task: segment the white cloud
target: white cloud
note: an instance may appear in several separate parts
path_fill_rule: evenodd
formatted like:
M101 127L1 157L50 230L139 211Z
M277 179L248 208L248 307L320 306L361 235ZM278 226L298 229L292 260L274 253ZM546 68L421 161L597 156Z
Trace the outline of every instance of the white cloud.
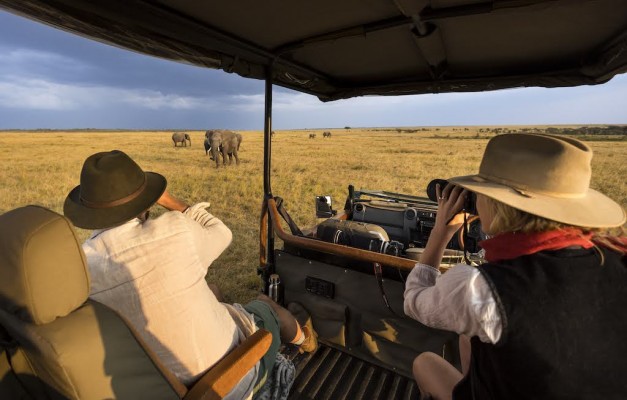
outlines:
M196 109L201 110L215 105L215 100L204 97L199 97L183 96L175 94L164 94L158 91L144 90L138 90L134 91L126 90L117 90L120 97L119 101L127 103L140 108L159 109L192 110Z
M277 91L273 91L273 110L279 112L283 111L298 112L304 112L314 110L319 110L325 108L325 103L321 102L318 98L312 95L289 91L291 92ZM239 111L248 112L258 112L264 110L265 94L255 94L253 95L233 95L228 98L226 108ZM344 102L340 101L331 103L337 107L341 107Z
M123 89L101 86L85 86L57 83L39 79L31 79L12 76L5 76L0 82L0 107L15 109L50 110L72 110L104 108L123 103L135 108L157 110L201 110L216 105L215 99L201 97L183 96L176 94L164 94L158 91Z
M264 101L265 97L264 94L256 94L252 95L232 95L225 97L222 105L225 109L233 111L250 112L260 111L264 109Z
M66 110L78 108L79 104L75 98L63 95L67 92L65 85L61 85L37 79L25 80L21 80L17 82L13 82L10 76L8 80L0 81L0 106L11 109L55 110Z
M0 46L0 52L3 56L0 60L0 72L3 74L13 74L17 72L25 74L29 71L33 72L45 68L53 68L57 70L73 73L87 70L91 67L77 59L66 57L56 53L29 49L11 49Z

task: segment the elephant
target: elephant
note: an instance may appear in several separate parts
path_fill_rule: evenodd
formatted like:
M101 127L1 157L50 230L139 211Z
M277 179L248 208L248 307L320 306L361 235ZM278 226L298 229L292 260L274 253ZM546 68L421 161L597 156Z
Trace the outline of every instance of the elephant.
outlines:
M210 130L206 131L205 136L204 146L206 154L208 154L212 147L211 146L211 141L212 137L215 132L219 132L219 130ZM238 152L242 141L242 135L238 133L235 133L236 136L238 141L237 146L237 147ZM230 158L232 157L232 152L228 153ZM219 148L218 151L222 153L222 148ZM215 156L211 155L211 160L213 160Z
M330 131L326 131L324 132L323 133L323 138L330 137L331 137L331 133Z
M218 154L222 154L223 163L226 167L226 160L228 155L229 161L229 165L231 164L234 156L237 165L239 165L239 161L238 152L241 144L242 138L241 134L227 130L211 130L206 132L205 147L207 151L211 150L211 159L216 161L216 168L219 168L219 161Z
M218 130L207 130L205 133L205 137L204 146L206 154L206 155L210 153L208 152L211 151L212 147L211 145L212 137L216 132L221 132ZM211 156L210 155L211 160L214 160L214 156L212 151Z
M189 145L191 146L191 139L189 135L189 134L182 132L176 132L172 134L172 139L176 148L177 144L177 143L181 143L181 145L186 147L187 145L187 141L189 141Z
M311 133L310 135L309 133L309 139L313 139L317 136L316 135L315 133Z

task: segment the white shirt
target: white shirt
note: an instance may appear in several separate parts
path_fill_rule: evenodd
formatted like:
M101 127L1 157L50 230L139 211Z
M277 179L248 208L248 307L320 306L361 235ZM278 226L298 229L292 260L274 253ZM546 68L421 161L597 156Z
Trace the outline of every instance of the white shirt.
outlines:
M117 227L93 232L83 245L91 275L91 298L112 308L130 321L161 360L184 384L188 384L199 376L239 343L241 332L232 318L226 304L219 303L204 279L210 264L229 246L233 234L221 221L206 211L207 203L198 203L183 212L169 211L157 218L143 222L137 218Z
M404 310L407 315L430 327L451 331L470 336L478 336L481 341L494 344L499 341L502 331L502 323L495 299L486 281L477 268L464 264L456 265L443 274L435 268L418 262L407 278L404 296Z

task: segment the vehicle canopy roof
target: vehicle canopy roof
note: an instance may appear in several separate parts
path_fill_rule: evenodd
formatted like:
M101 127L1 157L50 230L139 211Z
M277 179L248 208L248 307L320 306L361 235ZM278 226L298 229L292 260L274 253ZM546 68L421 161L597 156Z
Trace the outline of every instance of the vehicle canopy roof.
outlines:
M290 1L274 0L204 1L182 0L0 0L1 8L87 37L146 54L205 67L220 69L250 78L266 79L267 66L272 65L272 80L274 84L315 95L324 101L367 95L388 95L480 91L529 86L554 87L602 83L627 70L627 0L346 0Z

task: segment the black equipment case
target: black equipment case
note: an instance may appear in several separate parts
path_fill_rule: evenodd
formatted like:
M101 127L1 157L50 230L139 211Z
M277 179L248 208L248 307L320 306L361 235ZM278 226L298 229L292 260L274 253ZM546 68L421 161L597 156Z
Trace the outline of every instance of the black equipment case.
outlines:
M377 225L368 223L334 219L328 219L317 226L316 238L329 242L363 249L385 254L389 243L389 239L388 235L384 229Z

